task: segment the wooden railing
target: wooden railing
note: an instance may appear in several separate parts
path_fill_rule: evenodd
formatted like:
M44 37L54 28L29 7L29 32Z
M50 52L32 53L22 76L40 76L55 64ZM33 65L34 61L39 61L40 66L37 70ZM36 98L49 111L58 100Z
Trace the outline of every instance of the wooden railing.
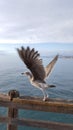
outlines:
M45 128L52 130L73 130L73 124L63 123L47 121L40 120L26 119L22 119L18 118L18 109L21 109L34 110L48 112L53 112L60 113L73 114L73 101L69 100L53 99L46 99L48 100L44 102L41 98L31 97L23 96L19 96L19 92L15 90L11 90L8 94L9 95L1 94L0 95L0 106L3 107L8 107L8 116L6 117L0 117L0 122L3 123L7 123L7 130L17 130L19 124L20 125L32 127L36 127Z

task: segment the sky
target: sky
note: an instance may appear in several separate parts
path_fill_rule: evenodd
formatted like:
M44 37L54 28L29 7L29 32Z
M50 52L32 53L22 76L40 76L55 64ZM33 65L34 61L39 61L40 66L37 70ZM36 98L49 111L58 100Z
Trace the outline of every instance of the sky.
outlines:
M0 3L0 43L55 43L72 43L73 45L73 0L1 0Z

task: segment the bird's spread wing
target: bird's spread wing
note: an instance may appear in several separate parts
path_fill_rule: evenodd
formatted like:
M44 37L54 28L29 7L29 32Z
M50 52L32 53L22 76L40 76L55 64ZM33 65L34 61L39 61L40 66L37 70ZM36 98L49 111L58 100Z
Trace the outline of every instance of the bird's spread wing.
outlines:
M42 64L42 60L40 59L39 58L40 55L39 55L38 51L35 51L33 47L33 49L30 49L28 46L26 49L23 47L20 48L22 49L17 49L19 55L22 60L26 65L27 67L32 73L34 77L34 79L39 80L43 80L45 77L45 72L44 68Z
M55 57L45 68L46 77L50 74L58 58L58 55L55 56Z

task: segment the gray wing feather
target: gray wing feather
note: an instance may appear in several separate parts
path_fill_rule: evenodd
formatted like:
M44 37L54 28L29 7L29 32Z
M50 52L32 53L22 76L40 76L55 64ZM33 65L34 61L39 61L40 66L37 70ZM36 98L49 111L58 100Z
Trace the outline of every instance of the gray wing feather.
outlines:
M45 76L45 72L44 68L42 64L42 60L38 57L41 55L37 52L39 51L35 51L34 48L30 50L30 49L28 46L26 49L23 47L20 48L22 49L17 49L19 55L22 60L26 65L28 69L32 72L33 75L35 80L44 80Z
M57 54L54 58L45 68L46 77L50 74L58 58L58 56Z

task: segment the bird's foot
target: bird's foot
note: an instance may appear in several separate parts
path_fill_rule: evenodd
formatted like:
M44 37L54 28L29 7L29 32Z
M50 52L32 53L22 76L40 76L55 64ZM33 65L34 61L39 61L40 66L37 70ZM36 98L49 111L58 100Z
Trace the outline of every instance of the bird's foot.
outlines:
M46 101L46 97L45 98L44 96L43 101Z
M47 96L43 98L43 101L46 101L48 98L48 96Z

